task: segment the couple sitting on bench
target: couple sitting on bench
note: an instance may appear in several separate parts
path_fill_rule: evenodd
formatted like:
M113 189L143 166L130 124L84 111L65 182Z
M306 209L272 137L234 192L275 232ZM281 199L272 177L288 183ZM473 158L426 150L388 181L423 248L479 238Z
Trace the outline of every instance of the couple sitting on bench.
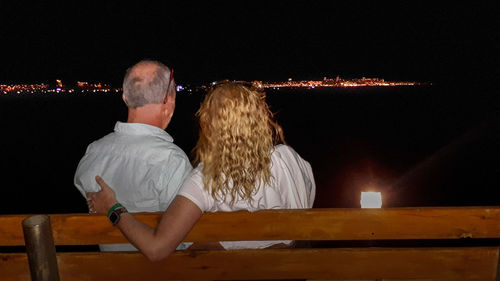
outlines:
M170 122L175 106L175 85L172 71L162 64L154 61L141 61L129 70L125 77L123 98L129 109L128 123L117 123L114 132L91 144L80 162L75 177L75 185L87 199L90 212L106 214L132 244L151 260L161 260L170 255L175 249L217 247L228 249L278 247L290 245L292 241L244 241L234 242L222 241L207 245L180 244L204 212L273 209L311 208L315 197L315 183L310 165L291 148L285 144L282 129L273 119L273 115L265 101L265 93L251 84L235 82L228 82L214 85L206 95L197 114L200 125L199 139L194 150L196 166L193 170L182 150L173 144L173 140L164 130ZM132 217L128 212L148 212L163 211L167 208L155 230Z

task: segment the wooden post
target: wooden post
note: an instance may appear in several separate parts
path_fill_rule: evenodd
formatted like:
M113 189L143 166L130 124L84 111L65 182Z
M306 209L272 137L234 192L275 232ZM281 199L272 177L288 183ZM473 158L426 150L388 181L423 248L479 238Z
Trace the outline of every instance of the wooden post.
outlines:
M49 216L41 215L36 215L24 219L22 223L26 248L32 281L60 281L57 263L56 252L53 238L51 225Z

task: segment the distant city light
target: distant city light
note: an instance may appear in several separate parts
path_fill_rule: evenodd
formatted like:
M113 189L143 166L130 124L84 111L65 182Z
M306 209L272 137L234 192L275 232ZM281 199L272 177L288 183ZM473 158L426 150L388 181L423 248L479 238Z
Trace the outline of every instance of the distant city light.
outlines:
M338 76L334 78L323 77L323 80L318 81L310 80L302 80L294 81L290 76L286 81L274 82L265 82L256 80L249 83L258 88L267 88L279 90L282 89L307 89L347 87L380 87L432 85L432 83L426 82L404 81L386 81L381 78L368 78L364 77L357 79L344 79ZM98 82L94 83L82 81L77 81L75 85L71 86L63 83L61 79L56 79L53 86L44 83L38 84L0 84L0 93L7 94L12 93L23 94L30 93L34 94L43 93L97 93L120 92L124 89L119 88L115 88L108 84ZM219 82L212 82L208 85L194 86L186 86L178 85L176 90L180 92L206 91L209 87L217 84ZM232 82L243 82L233 80ZM232 80L223 80L229 82Z
M360 199L361 208L381 208L382 206L382 197L380 192L361 192L361 201Z

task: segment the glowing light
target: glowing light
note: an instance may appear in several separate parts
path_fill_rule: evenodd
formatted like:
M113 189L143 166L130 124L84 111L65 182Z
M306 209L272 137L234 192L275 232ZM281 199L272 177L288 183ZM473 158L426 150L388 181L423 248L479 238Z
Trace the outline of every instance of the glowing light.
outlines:
M361 201L360 199L361 208L381 208L382 206L382 197L380 192L361 192Z

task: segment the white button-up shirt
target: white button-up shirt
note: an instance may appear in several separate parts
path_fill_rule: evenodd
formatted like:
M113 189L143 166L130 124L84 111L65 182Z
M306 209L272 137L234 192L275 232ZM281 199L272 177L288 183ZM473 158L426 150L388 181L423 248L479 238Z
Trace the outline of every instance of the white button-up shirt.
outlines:
M100 188L95 180L95 175L100 175L115 191L117 200L131 212L153 212L164 211L175 197L184 180L191 173L192 167L185 153L173 143L173 138L163 129L150 125L138 123L127 123L117 122L113 132L94 142L89 145L85 154L79 164L74 177L74 184L85 198L87 192L98 192Z
M175 197L184 180L191 171L192 167L185 153L173 143L173 138L166 132L160 128L145 124L116 122L115 131L89 145L85 154L79 164L74 179L74 184L85 198L85 192L98 192L100 188L94 179L96 175L101 176L115 191L118 202L125 206L129 212L153 212L164 211Z

